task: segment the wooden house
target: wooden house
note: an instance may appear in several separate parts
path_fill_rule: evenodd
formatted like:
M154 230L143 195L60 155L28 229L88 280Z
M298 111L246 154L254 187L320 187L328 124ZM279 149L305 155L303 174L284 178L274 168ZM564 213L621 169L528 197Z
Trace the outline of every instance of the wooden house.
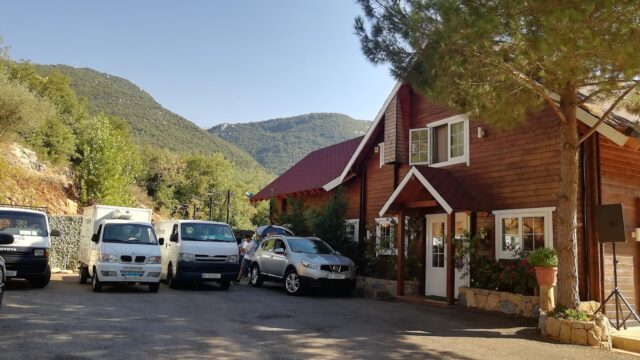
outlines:
M556 115L549 109L533 114L522 125L506 130L497 129L484 122L435 104L416 92L408 84L398 83L389 95L365 136L315 151L296 164L253 197L253 202L273 198L279 211L287 211L287 200L296 197L303 198L307 207L324 204L338 185L345 189L348 198L347 233L362 245L367 234L367 225L375 227L377 241L395 235L394 239L406 239L407 227L395 226L413 218L419 225L410 235L420 237L419 246L410 250L421 255L420 291L426 296L440 296L450 303L456 298L458 286L465 283L454 267L452 241L446 241L449 234L476 233L482 228L488 230L489 256L498 259L511 259L515 248L530 250L543 246L554 247L557 201L560 176L560 140ZM610 247L598 244L595 231L594 208L599 204L623 203L628 243L618 246L619 286L632 304L638 305L640 288L634 285L640 281L640 247L631 233L640 226L640 142L632 121L619 116L612 116L597 128L597 132L582 145L580 152L580 199L578 219L578 254L580 294L583 299L601 300L612 288ZM406 254L405 241L398 241L380 256L397 255L398 293L403 293L403 267ZM585 107L578 110L580 131L584 132L596 123L598 108Z

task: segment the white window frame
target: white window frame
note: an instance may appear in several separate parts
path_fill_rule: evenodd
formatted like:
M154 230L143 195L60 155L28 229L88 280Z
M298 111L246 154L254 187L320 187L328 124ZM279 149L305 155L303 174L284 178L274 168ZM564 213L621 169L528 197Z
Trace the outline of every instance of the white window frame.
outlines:
M349 219L345 220L345 226L348 225L353 225L354 227L354 239L351 241L356 242L358 242L359 238L359 219Z
M379 152L378 150L379 156L379 167L382 168L385 163L384 156L384 142L378 144Z
M457 115L427 124L425 128L410 129L409 144L409 165L428 165L432 167L441 167L464 163L468 166L470 165L470 140L469 119L467 115ZM411 154L411 141L413 132L415 131L426 130L428 131L429 147L428 161L418 163L412 161ZM433 163L433 137L434 131L431 129L442 125L447 125L447 161L437 163ZM464 155L451 158L450 138L451 134L451 125L456 124L462 122L464 123L463 131L464 145Z
M410 129L409 144L409 164L412 165L425 165L429 164L431 156L432 151L431 150L431 132L429 128L427 127L423 127L425 128L420 128ZM428 143L428 160L425 162L413 162L412 158L411 149L411 145L412 141L411 140L414 132L420 131L424 131L425 130L427 131Z
M545 230L544 234L545 238L545 242L544 247L553 248L553 212L557 208L553 207L546 207L542 208L535 208L519 209L501 210L493 211L495 218L495 249L496 259L514 259L515 251L502 251L502 219L507 218L518 218L519 222L520 240L524 240L522 233L523 229L522 222L522 217L544 217L544 222Z
M380 245L380 241L382 225L387 224L394 227L393 231L397 231L398 221L397 217L388 217L384 218L375 218L376 226L376 249ZM394 242L391 243L391 248L381 250L377 250L376 256L383 255L397 255L397 248L396 244L397 238L397 234L395 234L396 238Z

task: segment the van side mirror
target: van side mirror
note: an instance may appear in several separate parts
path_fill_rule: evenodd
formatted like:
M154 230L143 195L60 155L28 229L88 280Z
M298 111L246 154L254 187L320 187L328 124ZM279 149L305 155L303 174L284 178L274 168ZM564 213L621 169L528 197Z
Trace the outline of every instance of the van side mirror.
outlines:
M91 238L91 241L95 243L98 243L99 239L99 238L98 234L93 234Z
M61 236L61 232L58 230L51 230L50 232L50 236L57 237Z
M274 253L280 255L284 255L285 253L285 249L281 248L276 248L274 251Z
M163 238L159 238L158 241L159 245L164 245L165 239Z
M12 244L14 241L14 237L12 234L4 233L0 233L0 245L5 245Z
M176 232L175 234L171 234L170 239L171 242L173 242L177 243L178 241L178 235Z

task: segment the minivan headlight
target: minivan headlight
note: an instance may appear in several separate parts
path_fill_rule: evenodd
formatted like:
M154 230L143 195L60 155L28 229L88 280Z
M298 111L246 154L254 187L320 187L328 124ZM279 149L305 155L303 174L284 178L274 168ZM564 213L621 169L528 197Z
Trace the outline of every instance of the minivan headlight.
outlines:
M161 257L159 256L149 256L147 260L147 264L160 264L161 262Z
M187 262L191 262L196 260L194 254L184 253L180 253L179 260L185 261Z
M114 255L110 254L102 254L101 257L101 262L118 262L118 258Z
M237 263L238 261L238 255L230 255L229 257L228 255L227 261L231 263Z
M37 257L47 257L48 255L48 251L45 249L35 249L33 254Z
M302 266L312 269L316 269L316 270L320 269L320 265L313 263L302 260L301 263Z

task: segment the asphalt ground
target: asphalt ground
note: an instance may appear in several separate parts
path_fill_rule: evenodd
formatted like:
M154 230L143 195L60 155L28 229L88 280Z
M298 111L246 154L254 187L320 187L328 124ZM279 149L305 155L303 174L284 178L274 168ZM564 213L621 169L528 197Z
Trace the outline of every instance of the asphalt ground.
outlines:
M101 293L92 293L91 286L78 284L76 275L61 275L57 274L46 289L30 289L24 281L10 281L0 313L0 359L241 359L537 359L639 359L634 356L585 347L559 344L546 341L539 335L532 320L471 311L456 306L443 308L399 302L341 297L322 293L299 297L287 296L280 285L267 283L260 289L242 285L233 286L226 292L212 284L173 290L163 285L158 293L148 293L145 286L109 286Z

